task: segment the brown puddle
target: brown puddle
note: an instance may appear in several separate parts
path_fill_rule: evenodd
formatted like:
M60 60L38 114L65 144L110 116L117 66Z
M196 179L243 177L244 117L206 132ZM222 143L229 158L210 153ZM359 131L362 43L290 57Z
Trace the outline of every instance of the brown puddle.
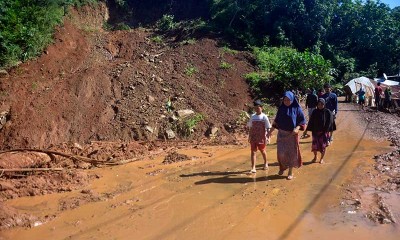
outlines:
M400 231L397 224L378 225L370 222L363 214L355 209L344 209L340 207L341 192L356 168L364 168L374 172L372 157L377 154L390 151L389 143L385 142L378 144L374 141L363 138L364 130L357 127L351 116L351 112L342 111L338 119L338 128L333 145L329 147L324 164L308 164L312 157L310 150L310 139L300 140L305 165L294 172L296 178L291 181L277 175L278 169L276 162L276 144L268 146L269 171L261 170L261 155L257 156L259 171L254 175L248 175L250 164L250 151L248 147L242 148L236 146L210 147L178 151L194 158L192 160L167 165L161 164L163 158L138 162L111 168L94 170L101 178L95 181L84 191L16 199L7 203L24 212L38 216L55 215L54 219L30 229L15 229L4 231L0 234L0 239L249 239L364 239L399 239ZM373 192L375 188L365 189L366 193ZM388 197L389 201L396 202L395 198Z

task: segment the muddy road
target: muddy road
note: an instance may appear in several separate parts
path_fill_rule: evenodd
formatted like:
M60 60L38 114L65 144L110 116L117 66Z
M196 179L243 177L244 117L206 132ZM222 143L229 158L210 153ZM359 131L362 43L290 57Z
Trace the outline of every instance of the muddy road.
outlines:
M400 231L398 223L386 224L375 224L366 217L367 209L364 208L369 195L373 198L375 187L363 189L363 201L347 199L355 204L346 204L346 193L357 175L367 179L375 174L373 156L394 150L390 143L383 140L379 142L367 136L368 126L360 123L355 116L357 110L353 106L342 104L337 121L338 130L335 134L335 142L328 148L324 164L310 162L313 157L310 138L300 140L304 166L294 171L294 180L286 180L285 176L278 176L277 172L275 135L271 144L267 148L268 159L270 167L268 171L262 170L262 155L257 155L258 169L256 174L248 174L250 167L250 151L248 146L196 147L192 149L181 149L178 153L188 155L191 160L168 164L163 164L164 156L149 160L140 161L121 166L93 170L100 178L96 179L86 188L66 193L21 198L7 201L7 204L24 212L49 219L47 223L37 222L34 227L27 229L17 228L0 232L0 239L160 239L339 239L399 239ZM388 194L387 198L393 202L392 211L395 218L400 219L399 195Z

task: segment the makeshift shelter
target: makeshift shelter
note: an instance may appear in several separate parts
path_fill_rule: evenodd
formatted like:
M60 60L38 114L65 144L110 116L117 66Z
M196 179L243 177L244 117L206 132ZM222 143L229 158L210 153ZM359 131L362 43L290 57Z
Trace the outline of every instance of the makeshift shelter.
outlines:
M362 87L366 93L366 98L369 102L369 106L371 103L372 99L374 99L374 93L375 85L373 80L366 77L361 77L350 80L344 87L344 90L346 94L346 101L357 100L353 98L355 95L361 88Z
M400 84L400 82L389 80L387 80L383 78L376 78L374 79L376 83L380 82L380 83L385 85L388 86L399 86Z

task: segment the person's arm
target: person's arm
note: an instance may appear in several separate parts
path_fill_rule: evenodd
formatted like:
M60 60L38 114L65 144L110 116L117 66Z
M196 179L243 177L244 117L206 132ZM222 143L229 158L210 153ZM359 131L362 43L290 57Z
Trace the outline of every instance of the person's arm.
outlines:
M278 126L275 121L274 121L271 128L269 130L269 136L273 135L271 134L276 130L274 129L278 129Z
M338 100L336 95L335 98L335 104L334 102L335 106L335 115L339 114L338 113Z
M252 124L252 119L251 116L246 126L246 130L248 131L248 142L250 142L250 136Z

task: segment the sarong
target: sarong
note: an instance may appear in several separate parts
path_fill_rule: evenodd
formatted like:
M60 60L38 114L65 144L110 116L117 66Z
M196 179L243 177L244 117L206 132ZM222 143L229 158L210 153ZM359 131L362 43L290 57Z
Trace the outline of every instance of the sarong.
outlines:
M277 158L280 166L280 170L282 171L287 169L288 168L293 167L297 168L301 167L302 163L302 160L300 152L299 143L299 134L295 135L290 131L279 130L278 132L277 139Z
M326 151L325 150L328 145L329 133L327 132L318 132L314 133L313 131L312 136L312 150L310 151L318 151L322 153Z

